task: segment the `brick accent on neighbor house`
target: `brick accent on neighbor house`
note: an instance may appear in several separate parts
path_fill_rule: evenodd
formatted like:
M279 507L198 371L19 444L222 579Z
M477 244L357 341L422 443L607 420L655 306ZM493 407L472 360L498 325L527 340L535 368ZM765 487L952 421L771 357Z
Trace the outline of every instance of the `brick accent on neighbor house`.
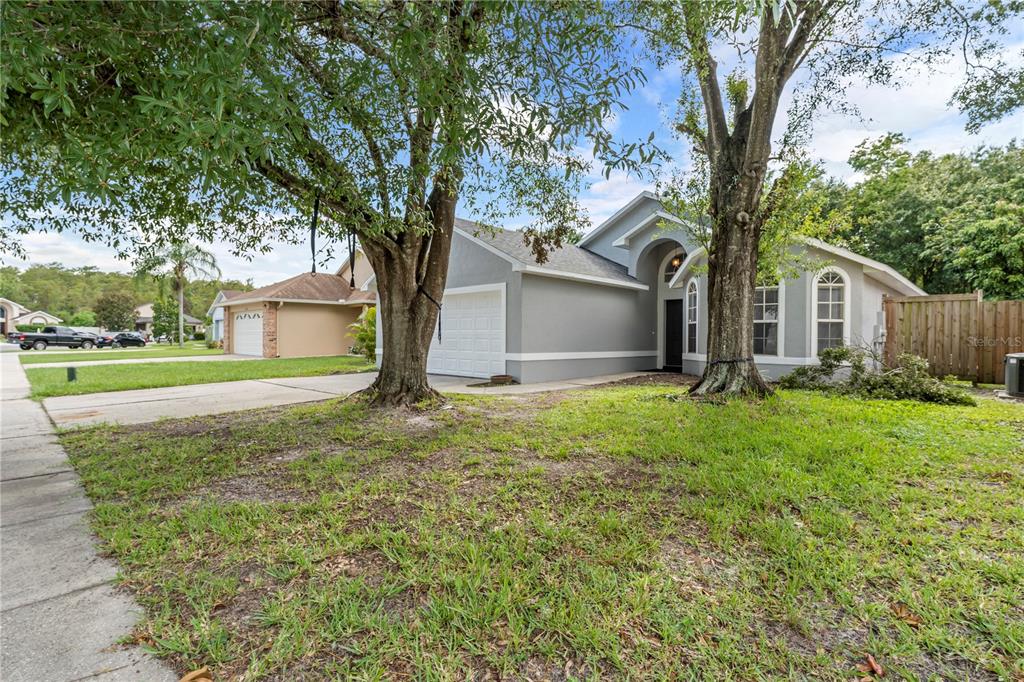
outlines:
M263 305L263 357L268 358L274 358L279 357L278 350L278 304L274 302L265 302Z
M224 315L222 333L222 346L225 353L233 353L232 342L232 325L233 311L229 308L224 308Z
M14 324L12 322L15 316L15 312L14 308L6 304L0 304L5 313L2 320L3 332L5 334L16 331Z

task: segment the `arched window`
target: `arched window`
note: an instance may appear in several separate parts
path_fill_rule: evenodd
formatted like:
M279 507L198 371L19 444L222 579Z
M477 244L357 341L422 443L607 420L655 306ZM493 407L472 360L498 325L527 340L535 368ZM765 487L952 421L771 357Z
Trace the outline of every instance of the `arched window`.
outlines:
M846 325L848 303L847 298L848 287L845 279L841 273L835 270L826 270L818 276L815 285L816 317L816 353L820 354L821 350L845 345L848 332Z
M686 300L686 352L695 354L698 350L697 344L698 330L698 303L699 299L697 283L695 279L691 279L687 287Z
M684 253L681 249L673 253L669 259L665 263L663 271L663 281L668 284L676 274L684 259Z

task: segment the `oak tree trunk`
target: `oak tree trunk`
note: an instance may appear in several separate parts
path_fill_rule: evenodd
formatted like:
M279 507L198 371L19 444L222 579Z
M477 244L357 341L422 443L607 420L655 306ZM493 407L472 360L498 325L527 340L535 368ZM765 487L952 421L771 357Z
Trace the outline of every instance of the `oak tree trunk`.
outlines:
M438 396L437 392L429 386L426 371L428 351L438 316L437 308L418 288L411 277L395 278L390 285L379 289L377 322L381 326L383 354L378 375L369 390L375 403L387 406L407 405Z
M438 397L438 392L429 386L426 369L428 352L435 332L447 274L457 197L436 189L427 202L433 230L425 236L410 229L396 236L365 240L364 249L375 273L378 292L378 324L381 330L383 354L377 378L367 390L373 404L383 406L403 406Z
M758 251L761 229L761 218L758 209L764 173L755 168L739 172L742 140L733 140L736 145L734 156L723 154L717 173L712 177L711 198L711 211L714 224L708 258L708 298L707 362L702 378L690 393L696 395L768 395L771 390L761 376L753 359L753 298L756 282Z

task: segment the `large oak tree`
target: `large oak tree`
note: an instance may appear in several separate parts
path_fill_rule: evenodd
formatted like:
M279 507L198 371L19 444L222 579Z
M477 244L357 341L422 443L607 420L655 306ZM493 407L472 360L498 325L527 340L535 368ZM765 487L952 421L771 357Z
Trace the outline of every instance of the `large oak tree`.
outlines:
M769 390L753 362L753 302L761 240L777 209L789 201L794 180L786 168L808 132L815 113L826 107L856 107L842 96L852 81L895 84L914 66L929 68L954 56L964 64L966 79L953 98L967 113L972 130L1013 110L1024 101L1024 68L1005 58L1001 41L1009 21L1022 14L1021 3L942 0L707 0L703 2L674 1L639 4L634 25L646 34L653 49L665 60L680 60L685 78L681 114L676 127L692 142L695 153L704 157L708 190L697 206L709 222L707 366L694 394L764 394ZM776 120L788 86L799 69L803 72L791 105L787 129L778 135ZM729 74L720 73L719 62L724 54L739 55L739 67ZM772 162L780 163L780 171L770 176ZM899 93L893 89L894 106L898 106Z
M396 1L39 3L14 0L2 4L2 130L5 140L0 166L6 246L17 247L14 232L35 229L73 230L126 252L194 239L229 241L237 252L253 254L275 239L295 239L317 205L327 237L356 234L376 274L384 342L381 370L371 390L380 404L410 403L435 394L427 384L426 358L445 283L455 215L462 198L472 202L485 219L525 211L536 218L527 233L539 254L573 233L580 223L573 190L588 165L575 152L583 138L610 167L645 155L639 146L614 147L602 126L623 93L639 81L638 68L617 58L620 35L599 2Z

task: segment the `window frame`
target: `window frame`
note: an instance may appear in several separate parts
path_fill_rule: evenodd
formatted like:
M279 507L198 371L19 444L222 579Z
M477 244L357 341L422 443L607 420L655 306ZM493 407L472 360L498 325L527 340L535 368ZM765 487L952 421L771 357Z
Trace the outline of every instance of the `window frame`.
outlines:
M756 357L779 357L783 355L784 309L784 296L785 290L784 283L780 280L777 284L755 287L754 315L753 324L775 324L776 330L775 341L776 345L775 352L769 353L761 353L753 352ZM776 309L776 317L773 321L757 317L758 305L762 307L769 305L774 305ZM776 290L776 300L775 304L757 303L756 298L758 292L763 292L771 289Z
M812 310L811 321L811 342L810 349L811 357L818 358L820 354L818 327L820 322L833 323L842 323L841 339L844 346L849 346L851 335L851 281L848 273L841 268L834 266L828 266L815 273L810 290L810 305ZM842 318L820 318L818 305L819 288L823 285L822 278L828 274L837 275L841 281L841 288ZM834 303L830 298L829 303L830 307Z
M700 288L697 278L694 277L689 280L685 289L684 302L684 354L697 354L699 350L700 327L699 323L700 307ZM690 336L690 327L692 323L694 330L694 337L693 346L691 349ZM691 305L690 299L691 291L694 297L692 308L693 312L693 320L690 319Z

